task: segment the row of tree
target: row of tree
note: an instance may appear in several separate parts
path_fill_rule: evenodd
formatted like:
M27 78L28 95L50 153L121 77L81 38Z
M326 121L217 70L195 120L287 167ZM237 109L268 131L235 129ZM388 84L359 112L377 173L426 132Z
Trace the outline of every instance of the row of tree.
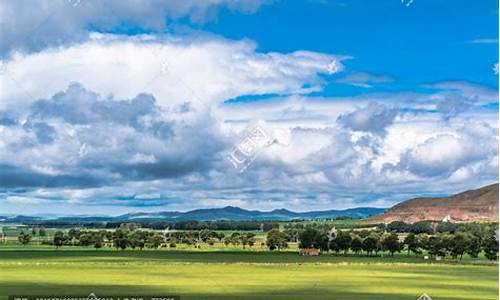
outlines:
M431 235L424 233L410 233L400 237L394 232L384 232L377 230L368 230L348 231L323 228L319 229L313 226L308 226L300 230L295 227L289 227L282 231L274 228L268 232L265 244L271 250L279 250L287 248L289 242L298 242L300 248L316 248L324 252L345 253L352 252L358 254L376 255L380 252L387 252L393 255L397 252L407 251L408 255L412 254L419 255L426 253L434 256L460 258L465 254L476 258L482 251L488 259L496 259L498 252L498 242L494 226L475 226L464 231L464 227L455 230ZM115 230L82 230L73 228L68 231L57 231L54 235L52 241L45 241L57 247L67 245L92 246L96 248L107 246L123 249L130 248L134 249L155 248L166 246L173 248L178 244L185 244L198 247L203 243L211 246L217 243L246 247L253 247L256 242L256 234L249 232L234 232L227 236L223 233L209 230L191 231L166 231L162 232L142 230L128 224ZM39 228L31 233L23 231L19 234L18 239L21 244L25 245L29 243L33 236L46 236L45 229Z
M75 227L91 229L115 229L124 227L145 228L159 230L169 229L180 230L198 230L227 231L268 231L279 226L279 222L275 221L232 221L228 220L212 221L166 221L144 220L140 220L132 222L128 221L86 221L84 222L69 218L62 220L36 221L39 223L25 223L31 227L45 227L66 229Z
M394 256L394 253L406 250L408 254L412 253L418 255L425 253L438 257L444 257L449 255L453 258L461 258L466 253L476 259L482 251L488 259L493 260L497 259L499 245L495 231L491 230L481 235L465 232L458 232L454 234L446 233L441 233L434 235L429 235L425 233L415 234L410 232L401 242L399 236L395 233L382 233L375 231L370 232L336 231L334 229L329 231L321 231L311 227L302 231L298 234L299 248L315 248L325 252L346 253L349 251L359 254L364 252L368 255L377 254L380 252L387 252ZM290 233L273 230L268 233L267 240L267 245L270 250L278 250L288 247L288 242L291 238Z
M173 249L179 243L185 244L197 247L203 243L213 246L217 242L227 245L241 246L244 248L248 246L253 247L257 241L254 233L244 232L234 232L228 236L220 232L206 230L196 231L169 231L161 233L153 231L147 231L134 228L129 226L125 226L112 231L108 230L90 231L73 228L67 231L56 231L52 240L44 242L59 247L64 245L81 246L93 246L96 248L100 248L104 246L112 246L119 249L136 248L142 249L146 247L151 248L156 248L167 245ZM22 231L18 237L19 242L24 245L28 244L32 238L32 234Z

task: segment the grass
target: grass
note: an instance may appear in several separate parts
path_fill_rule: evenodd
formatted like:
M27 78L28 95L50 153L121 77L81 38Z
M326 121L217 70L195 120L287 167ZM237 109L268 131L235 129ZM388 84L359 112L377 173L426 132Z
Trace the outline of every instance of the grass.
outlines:
M436 300L464 299L498 299L498 264L473 265L469 260L460 264L448 262L425 262L421 259L400 255L394 258L384 257L375 258L350 256L342 257L327 255L316 257L303 257L291 252L282 253L229 251L170 251L158 250L138 251L94 250L52 250L29 247L22 251L0 249L0 299L5 300L8 294L49 294L84 295L94 291L97 295L114 294L147 294L180 295L182 300L189 299L339 299L374 300L416 299L424 292Z

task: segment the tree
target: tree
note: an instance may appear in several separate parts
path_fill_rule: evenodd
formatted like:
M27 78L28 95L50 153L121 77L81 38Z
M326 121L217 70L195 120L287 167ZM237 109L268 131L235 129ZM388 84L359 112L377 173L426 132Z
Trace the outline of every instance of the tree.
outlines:
M446 222L442 222L438 224L436 228L436 232L441 233L449 233L454 234L458 228L459 225L458 225L454 223Z
M286 233L282 232L281 232L277 229L273 229L268 232L266 240L266 245L270 248L268 249L273 250L277 249L279 251L284 248L288 247L287 237Z
M67 236L73 245L74 245L76 240L80 239L80 237L81 233L79 229L75 228L71 228L68 232Z
M417 247L421 249L427 250L428 252L429 248L429 238L427 234L418 234L417 236L416 234Z
M382 245L383 249L390 252L391 254L391 256L393 256L395 252L400 252L401 248L397 234L393 233L384 237L382 241Z
M216 239L214 238L210 238L206 241L209 246L214 246L216 241Z
M65 240L64 232L60 231L58 231L54 233L53 243L56 247L56 249L57 249L64 244Z
M46 235L45 228L42 226L38 228L38 244L42 243L41 242L41 239L45 237Z
M46 231L44 227L43 226L39 228L38 233L39 237L45 237L46 235Z
M420 221L410 225L409 231L412 233L417 234L423 233L432 234L434 233L434 230L432 226L432 223L427 221Z
M433 236L429 238L428 243L428 248L429 254L430 254L434 256L443 256L443 258L446 254L446 247L442 237L440 236Z
M299 248L314 248L319 249L323 251L328 251L329 249L330 239L327 233L323 231L320 231L312 227L308 227L303 231L299 235Z
M419 245L415 234L411 233L410 232L403 242L407 249L407 253L409 256L411 251L412 252L415 254L420 254L421 252L419 248Z
M335 240L335 241L339 250L344 251L344 254L347 254L348 251L351 246L352 240L351 236L349 233L340 231Z
M485 256L490 260L497 260L499 248L498 240L497 240L494 232L490 232L485 238L483 244L483 251L485 252Z
M240 233L236 232L232 233L229 239L230 243L236 246L239 245L241 240L240 239Z
M251 248L255 243L255 234L253 233L246 233L248 234L244 234L240 235L240 239L243 246L244 249L246 245L249 245Z
M114 231L113 236L113 243L115 247L115 248L124 250L125 249L129 246L129 241L124 230L120 229L118 229Z
M470 237L470 241L467 248L466 252L470 257L474 258L478 258L479 254L481 251L481 239L478 237L474 235L471 235Z
M79 234L79 245L82 246L89 246L93 244L93 236L92 234L87 232L84 232Z
M392 232L402 233L403 232L408 232L410 226L404 222L400 221L394 221L387 225L387 231Z
M289 242L298 242L299 236L299 230L295 228L286 228L285 231L286 235L287 233L287 238Z
M366 237L363 241L362 247L365 252L369 255L370 255L374 252L377 251L378 247L379 241L378 237L374 235L369 235L371 236Z
M146 242L148 238L148 233L145 231L133 231L135 232L131 232L128 236L128 242L129 246L133 249L138 248L142 251L145 246Z
M24 246L28 244L29 243L31 239L31 235L28 233L23 232L25 231L21 231L18 237L18 241Z
M31 233L32 236L36 236L37 234L37 229L34 227L33 226Z
M469 245L471 241L468 235L463 233L457 233L453 235L453 237L450 242L450 247L449 247L452 257L456 259L459 256L461 260L463 255L469 248Z
M103 236L101 234L97 233L98 234L94 234L93 239L93 244L95 249L97 249L102 248L103 242Z
M223 242L223 241L225 238L225 234L221 232L219 233L217 233L217 239L220 241L218 242Z
M316 247L322 251L327 252L329 249L330 240L326 232L319 232L319 233L316 240L315 247Z
M313 228L309 227L303 231L299 234L299 248L318 248L319 236L320 235L319 231Z
M339 246L338 245L335 238L334 238L329 241L329 250L334 251L337 255L340 250Z
M354 253L358 254L363 248L363 242L361 238L359 236L355 235L352 238L351 245L351 249Z
M150 236L148 240L148 244L149 243L151 248L158 248L162 245L163 241L163 237L161 235L155 234L151 236Z

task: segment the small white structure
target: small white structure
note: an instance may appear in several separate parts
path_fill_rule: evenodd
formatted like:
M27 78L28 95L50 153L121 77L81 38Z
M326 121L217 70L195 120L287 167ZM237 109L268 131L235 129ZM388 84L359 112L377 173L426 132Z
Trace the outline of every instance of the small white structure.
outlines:
M451 222L452 220L450 215L449 214L447 215L443 218L442 222Z

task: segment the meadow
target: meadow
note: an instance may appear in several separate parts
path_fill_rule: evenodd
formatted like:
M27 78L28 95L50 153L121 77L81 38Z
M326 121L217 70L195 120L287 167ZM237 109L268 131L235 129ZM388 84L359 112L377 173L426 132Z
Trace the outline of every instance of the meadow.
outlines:
M294 252L264 252L234 251L140 250L85 249L67 247L57 250L34 246L13 246L0 246L0 300L6 300L8 295L18 294L67 295L86 295L92 292L98 295L142 295L180 295L182 299L345 299L368 300L417 299L424 291L434 299L444 300L459 299L498 299L498 264L481 260L477 261L465 260L459 263L450 261L432 262L401 254L394 257L371 257L323 255L316 257L303 257Z

